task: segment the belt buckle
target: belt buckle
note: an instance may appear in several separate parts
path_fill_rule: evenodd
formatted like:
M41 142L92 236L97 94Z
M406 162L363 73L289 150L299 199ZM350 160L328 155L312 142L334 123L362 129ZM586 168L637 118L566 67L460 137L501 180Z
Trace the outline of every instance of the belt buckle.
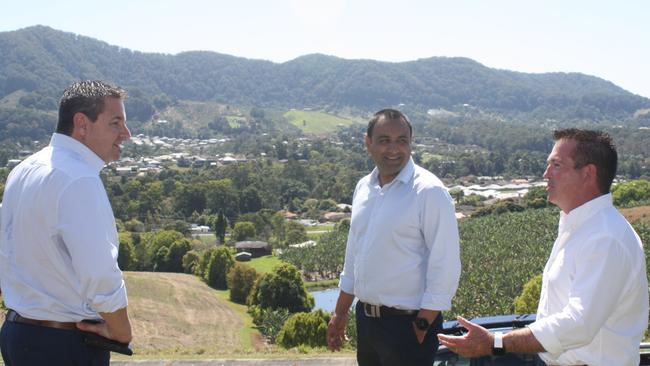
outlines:
M368 317L374 318L378 318L381 316L380 311L380 306L365 303L363 309L364 307L364 314Z

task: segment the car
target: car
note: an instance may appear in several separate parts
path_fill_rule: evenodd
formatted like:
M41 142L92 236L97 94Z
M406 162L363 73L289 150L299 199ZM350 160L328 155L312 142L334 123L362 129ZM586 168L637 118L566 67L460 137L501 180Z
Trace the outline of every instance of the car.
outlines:
M477 358L468 358L460 356L452 352L444 346L442 344L437 353L436 359L433 366L544 366L546 365L537 354L525 354L511 353L501 356L495 356L491 355ZM523 315L507 315L484 317L479 317L471 319L472 322L492 331L500 331L506 333L512 330L525 327L535 321L536 314L525 314ZM467 330L454 320L444 322L442 334L461 335ZM650 343L640 343L640 366L650 366Z

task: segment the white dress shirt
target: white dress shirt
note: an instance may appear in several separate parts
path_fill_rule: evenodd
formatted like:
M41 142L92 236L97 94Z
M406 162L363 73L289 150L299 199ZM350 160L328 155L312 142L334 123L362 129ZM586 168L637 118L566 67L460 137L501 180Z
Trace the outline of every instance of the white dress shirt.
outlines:
M529 326L537 340L543 345L547 352L539 355L549 364L566 365L587 364L591 366L635 366L639 364L639 344L647 326L648 312L648 287L644 252L639 237L621 214L613 207L611 193L592 200L574 209L568 214L561 213L558 234L548 261L544 269L542 287L536 322Z
M49 146L26 159L11 172L7 180L2 207L0 238L0 278L4 300L7 306L27 318L69 322L85 319L99 318L98 312L112 312L127 306L127 296L122 274L117 264L117 258L119 245L115 222L105 189L99 177L104 162L87 147L71 137L54 133Z
M460 273L459 238L453 201L441 181L434 174L416 165L412 158L393 181L380 187L376 168L357 183L353 200L351 224L347 244L344 268L340 278L340 290L353 294L360 300L367 303L405 309L447 310L451 308L451 301L457 289Z

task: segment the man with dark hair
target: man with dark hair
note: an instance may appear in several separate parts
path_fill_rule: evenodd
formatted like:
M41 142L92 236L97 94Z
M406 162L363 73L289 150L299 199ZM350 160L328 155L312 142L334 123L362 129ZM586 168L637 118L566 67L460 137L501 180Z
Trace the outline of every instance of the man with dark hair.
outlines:
M612 198L609 192L616 171L617 153L610 136L602 132L572 129L554 132L555 145L549 157L544 177L547 181L548 200L561 208L558 235L543 273L542 287L536 321L527 328L513 331L505 335L495 334L460 317L459 321L469 332L461 337L439 335L441 342L453 351L471 357L509 352L526 353L540 353L540 357L550 365L633 366L639 365L639 344L647 327L648 315L648 287L644 251L639 237L626 220L612 204Z
M0 231L0 276L2 292L8 312L0 334L0 346L5 365L109 365L110 351L85 345L89 332L123 343L132 341L131 327L127 312L127 296L122 274L117 264L118 240L115 222L107 195L99 175L104 165L119 158L121 142L130 138L123 102L126 94L122 89L100 81L81 81L67 88L60 103L58 124L49 146L24 160L9 175L4 192Z
M349 308L356 296L357 352L359 366L378 365L387 366L432 365L438 345L436 336L442 325L441 311L449 309L458 284L460 274L459 239L453 201L442 183L436 176L415 164L411 156L412 127L406 116L397 110L387 109L377 112L369 122L364 144L376 165L374 170L358 182L353 198L352 213L344 267L340 280L340 292L335 311L328 326L327 337L330 349L339 350L344 340Z

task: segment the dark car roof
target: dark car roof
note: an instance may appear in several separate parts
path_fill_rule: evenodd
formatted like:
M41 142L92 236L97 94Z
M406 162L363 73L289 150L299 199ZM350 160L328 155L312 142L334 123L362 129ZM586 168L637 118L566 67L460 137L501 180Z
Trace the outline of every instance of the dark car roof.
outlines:
M505 315L481 317L476 317L468 320L485 328L490 329L507 329L522 328L535 321L536 317L536 314L522 314L520 315L513 314L509 315ZM458 321L454 320L443 322L443 328L442 333L447 334L460 334L467 330L460 325Z

